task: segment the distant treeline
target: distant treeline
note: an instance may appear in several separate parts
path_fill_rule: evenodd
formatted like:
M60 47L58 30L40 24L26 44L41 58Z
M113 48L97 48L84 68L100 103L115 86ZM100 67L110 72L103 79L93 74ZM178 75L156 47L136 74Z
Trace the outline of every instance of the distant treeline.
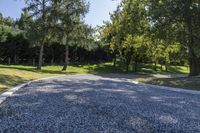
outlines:
M84 23L83 18L89 7L88 3L86 1L78 0L77 1L71 0L51 1L53 0L25 0L26 4L21 15L20 19L14 20L9 17L4 17L0 13L0 64L15 64L32 65L37 66L38 69L41 69L42 65L64 65L63 70L66 70L69 62L72 63L82 62L86 63L93 62L103 62L107 61L112 60L112 55L110 54L108 46L102 45L99 43L95 37L95 29L88 25Z
M26 37L24 33L25 32L20 31L16 33L7 30L5 34L4 32L4 38L5 36L6 40L2 42L0 42L0 63L3 64L17 64L30 65L37 66L38 59L40 47L36 45L32 45ZM93 48L89 49L76 45L77 46L69 46L69 58L71 63L86 63L95 62L95 63L108 61L112 60L112 55L110 54L107 46L103 46L103 47L97 45ZM46 44L44 47L44 54L43 61L44 65L63 65L64 61L65 45L64 45L57 43L52 43L50 44Z

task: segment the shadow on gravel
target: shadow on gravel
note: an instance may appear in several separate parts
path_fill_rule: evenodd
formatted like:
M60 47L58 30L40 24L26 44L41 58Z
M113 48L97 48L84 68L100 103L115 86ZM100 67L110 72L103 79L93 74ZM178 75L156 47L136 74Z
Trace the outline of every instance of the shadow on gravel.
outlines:
M75 79L64 79L35 82L17 92L14 96L7 99L0 107L0 132L6 131L15 132L43 132L47 131L52 132L59 132L63 131L70 132L148 132L199 132L200 130L199 126L200 120L200 96L198 95L170 91L148 86L140 85L136 85L131 83L119 81L105 80L101 78L97 80Z
M101 77L104 78L119 79L121 79L124 80L122 79L131 80L138 78L141 78L150 77L152 76L148 74L96 74L96 75Z

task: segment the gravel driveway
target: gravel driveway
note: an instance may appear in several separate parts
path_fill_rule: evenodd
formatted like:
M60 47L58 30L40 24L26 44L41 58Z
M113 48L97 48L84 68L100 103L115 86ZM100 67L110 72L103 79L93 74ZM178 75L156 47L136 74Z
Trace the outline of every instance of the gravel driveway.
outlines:
M175 91L168 89L161 89L162 87L147 85L138 85L127 81L135 76L121 75L74 75L72 76L65 76L43 80L32 83L16 92L12 97L10 97L0 105L0 133L5 132L11 133L20 132L52 132L81 133L127 133L132 132L151 133L162 132L187 133L200 132L200 95L182 91Z

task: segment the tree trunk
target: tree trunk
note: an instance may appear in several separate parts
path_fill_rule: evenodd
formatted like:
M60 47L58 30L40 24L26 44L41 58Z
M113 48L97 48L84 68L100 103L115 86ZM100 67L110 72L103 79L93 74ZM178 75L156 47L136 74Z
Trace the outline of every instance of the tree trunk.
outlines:
M161 64L159 65L161 65L160 69L162 72L163 69L163 65L161 61Z
M154 70L157 71L157 61L155 61L154 64Z
M186 28L189 33L189 40L188 44L189 52L189 60L190 72L189 76L197 76L199 74L198 67L198 59L195 53L194 49L194 45L193 30L194 26L193 28L192 14L191 16L192 12L190 10L191 4L192 6L192 1L187 1L187 3L185 9L186 15L185 13L185 18Z
M43 62L43 54L44 46L43 43L40 47L39 60L37 68L39 70L41 70Z
M11 65L11 58L9 56L8 61L8 65Z
M199 70L198 66L199 68L198 59L196 55L193 46L194 48L193 43L194 45L194 40L192 34L193 33L191 28L190 32L190 36L189 47L189 60L190 72L189 76L196 76L199 74Z
M130 71L129 70L130 62L129 58L126 62L126 72Z
M52 58L51 61L51 66L55 65L54 64L54 58Z
M166 60L165 65L165 71L168 72L168 64Z
M39 70L41 70L43 62L43 56L44 46L45 38L43 38L43 40L40 46L39 60L37 68ZM42 0L42 10L41 8L42 14L43 25L45 28L46 17L45 6L45 2L46 4L45 0ZM45 31L44 35L47 31L47 28L46 27L44 31Z
M135 63L134 72L137 72L138 68L137 70L138 66L138 63L136 59Z
M126 72L129 72L129 64L127 62L126 67Z
M74 60L75 62L78 61L77 51L77 47L75 47L74 52Z
M191 48L190 50L190 55L189 60L190 72L189 76L197 76L199 73L199 67L198 69L199 66L198 61L195 55L193 50Z
M35 66L36 62L35 64L35 59L32 60L32 65Z
M66 71L68 66L69 58L69 46L67 44L65 47L65 58L64 65L62 71Z
M199 75L199 69L198 66L199 68L198 59L195 53L194 48L194 43L193 32L191 28L191 26L189 26L190 35L189 38L190 36L189 43L189 60L190 72L189 76L195 76Z
M113 67L116 67L116 61L117 59L115 55L113 62Z
M55 59L54 49L55 48L51 47L51 56L52 54L51 61L51 66L54 65L54 57Z
M14 58L14 64L17 64L17 55L15 53Z
M200 74L200 59L198 59L198 74Z
M138 70L138 56L136 54L134 64L134 72L137 72Z

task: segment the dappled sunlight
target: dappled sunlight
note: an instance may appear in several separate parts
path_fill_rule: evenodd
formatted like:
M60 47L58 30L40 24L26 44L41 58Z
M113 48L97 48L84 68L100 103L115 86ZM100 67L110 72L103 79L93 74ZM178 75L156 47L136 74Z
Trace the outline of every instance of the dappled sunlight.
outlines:
M200 102L196 99L199 99L199 95L190 94L186 94L192 97L185 100L186 93L161 89L158 87L143 85L137 85L124 79L120 80L116 78L107 78L110 76L84 75L72 75L74 76L58 77L47 80L36 81L21 89L14 95L6 100L4 103L6 106L0 108L0 116L9 116L4 109L5 108L11 112L13 108L20 109L15 113L8 113L14 119L15 114L20 114L20 116L27 117L28 112L36 112L34 113L28 113L32 116L40 116L36 119L42 119L46 122L45 118L46 114L51 116L50 120L54 120L56 124L58 122L66 123L66 122L79 120L85 125L89 120L91 126L100 126L119 127L123 130L139 132L151 130L153 132L158 130L158 126L166 127L172 130L176 129L176 125L182 125L185 119L199 120L200 114L199 109ZM58 120L58 116L63 118L62 120ZM185 130L186 128L191 125L184 125ZM108 121L105 125L102 121ZM93 123L93 119L95 119L96 123ZM196 125L195 130L199 127ZM23 112L19 111L23 108ZM184 116L183 119L180 115Z
M64 96L65 99L71 101L77 100L78 98L78 96L76 95L68 95Z
M34 107L40 106L45 103L42 102L44 101L39 101L37 102L26 102L18 104L13 104L13 107L18 108L23 107L27 107L25 108L36 106Z
M88 105L90 100L86 97L79 96L74 94L68 94L70 95L65 95L64 98L66 102L71 102L75 104L83 104Z
M55 89L51 88L53 89L46 88L42 87L44 88L39 88L35 90L38 92L51 93L58 93L63 92L72 91L72 89ZM49 87L51 87L50 85Z
M136 96L131 96L128 98L134 99L138 99L138 97Z
M132 116L126 120L125 121L125 125L126 123L128 127L133 128L138 132L142 132L143 129L144 131L145 127L147 131L148 130L148 126L146 126L150 123L148 121L143 118L142 118L138 116L132 117Z
M153 96L155 97L150 97L151 99L158 102L162 102L164 100L160 97L157 97Z
M165 116L160 116L159 119L162 123L167 124L174 124L178 123L178 121L175 117L174 119L171 115L163 115Z
M122 89L102 89L103 91L114 92L124 93L131 94L136 92L134 91Z
M200 0L14 0L16 3L11 0L0 0L0 133L31 132L50 132L85 133L180 133L200 133L200 11Z
M84 88L82 89L77 89L73 91L79 93L92 91L94 90L91 88Z

